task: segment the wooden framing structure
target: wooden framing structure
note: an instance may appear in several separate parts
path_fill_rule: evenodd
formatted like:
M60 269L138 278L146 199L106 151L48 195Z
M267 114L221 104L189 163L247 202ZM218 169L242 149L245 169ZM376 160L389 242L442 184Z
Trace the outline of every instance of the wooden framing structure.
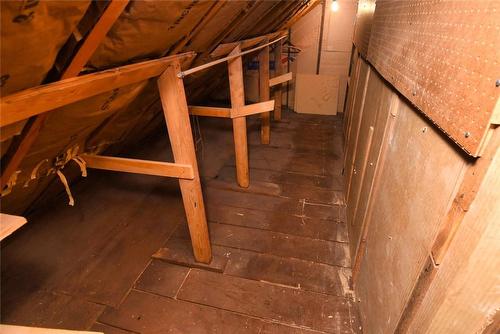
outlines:
M175 162L169 163L99 156L82 155L89 167L117 171L178 178L181 191L192 243L194 256L198 262L209 263L212 257L201 187L196 158L183 82L177 75L181 70L181 62L188 62L196 55L191 52L136 64L130 65L77 78L72 78L26 90L6 97L1 100L0 127L34 116L41 115L52 110L123 86L157 77L161 100Z
M274 78L272 82L269 77L269 45L276 44L281 58L281 51L282 39L286 37L280 32L271 34L233 43L221 44L210 55L214 57L228 56L209 63L178 73L178 77L182 78L188 75L223 62L227 62L231 103L231 108L199 106L189 106L190 115L214 117L231 118L233 123L233 133L235 149L236 169L237 181L239 186L245 188L249 186L248 148L246 126L246 116L257 114L261 114L262 119L261 134L261 143L270 144L270 112L279 104L279 118L274 119L281 120L281 98L270 100L270 87L275 86L281 91L280 84L292 79L291 72ZM244 55L259 51L259 88L260 102L245 106L243 59ZM254 47L248 50L242 50L243 47ZM279 37L269 42L270 37ZM256 47L258 43L265 43Z
M112 0L109 4L104 12L75 55L72 61L63 73L60 80L78 76L86 64L90 59L99 45L127 5L129 0ZM0 188L3 189L10 177L17 169L35 141L39 134L47 118L47 114L40 114L33 117L29 120L23 131L21 138L15 146L15 150L5 166L2 166L2 173L0 179Z

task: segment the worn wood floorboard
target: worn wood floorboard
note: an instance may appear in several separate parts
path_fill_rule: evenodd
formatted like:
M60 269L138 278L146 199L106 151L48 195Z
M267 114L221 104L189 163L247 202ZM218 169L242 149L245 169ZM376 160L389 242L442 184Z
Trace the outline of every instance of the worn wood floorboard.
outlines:
M248 123L250 166L250 188L242 189L235 185L235 176L231 121L207 118L201 120L201 139L197 140L200 167L214 258L211 264L204 265L194 262L181 199L176 181L149 177L98 172L72 187L77 203L74 208L66 207L64 197L57 199L48 207L32 216L28 226L2 244L2 322L37 326L102 331L108 334L153 333L258 333L265 334L360 333L358 309L352 296L350 262L343 196L341 119L333 117L284 113L284 121L272 123L271 142L267 147L260 144L260 119L252 116ZM147 144L128 156L160 160L170 159L169 146L164 136L154 145Z
M349 309L351 304L345 298L314 293L241 278L193 269L188 276L178 295L179 299L232 311L247 315L269 320L301 326L313 329L337 333L351 333L350 314Z

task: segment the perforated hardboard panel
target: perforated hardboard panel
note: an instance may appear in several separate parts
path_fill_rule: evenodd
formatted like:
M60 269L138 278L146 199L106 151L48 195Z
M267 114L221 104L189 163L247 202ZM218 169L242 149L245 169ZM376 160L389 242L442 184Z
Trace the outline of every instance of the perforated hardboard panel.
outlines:
M482 144L485 138L500 90L495 81L500 78L500 0L440 1L401 1L377 0L368 51L368 59L377 70L434 123L468 153L475 156L479 155Z

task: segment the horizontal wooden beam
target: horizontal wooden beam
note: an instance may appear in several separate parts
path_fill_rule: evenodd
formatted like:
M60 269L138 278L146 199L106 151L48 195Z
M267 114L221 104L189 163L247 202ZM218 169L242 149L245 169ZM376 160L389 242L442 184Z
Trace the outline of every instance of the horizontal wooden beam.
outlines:
M191 165L174 163L162 162L136 159L132 159L95 155L90 155L86 154L81 156L86 163L88 168L100 169L113 171L124 172L148 175L185 179L194 180L194 172Z
M5 97L0 100L0 126L5 126L54 109L121 87L146 80L153 77L161 75L169 64L176 60L184 61L195 56L194 52L165 57L159 59L125 66L79 77L67 79L53 83L25 90Z
M285 31L280 31L256 37L250 39L233 42L229 43L219 44L217 47L210 55L212 58L216 58L228 55L237 45L240 45L242 51L257 45L262 42L267 40L271 40L277 37L285 36L288 33Z
M236 58L241 57L248 54L253 53L264 48L281 40L287 37L286 35L273 40L268 43L243 51L237 52L239 53L232 52L227 56L223 58L218 59L205 64L200 65L178 73L177 75L179 78L183 78L189 75L206 69L225 62L228 62ZM240 50L242 48L237 48Z
M19 216L11 215L0 213L0 240L2 240L11 234L25 224L26 224L27 221L25 217Z
M272 111L274 109L274 105L275 101L274 100L270 100L268 101L260 102L231 109L231 118L235 118L240 117L256 114Z
M189 106L189 112L191 115L202 116L214 117L229 118L231 117L231 108L218 107L198 106Z
M281 84L288 81L292 80L293 76L292 77L292 72L288 72L288 73L272 78L269 81L269 87L272 87L276 85Z

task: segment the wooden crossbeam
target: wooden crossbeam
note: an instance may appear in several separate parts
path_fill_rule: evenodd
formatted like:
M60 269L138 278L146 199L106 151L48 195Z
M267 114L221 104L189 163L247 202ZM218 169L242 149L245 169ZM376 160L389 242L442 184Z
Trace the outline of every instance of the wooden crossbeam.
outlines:
M27 221L25 217L19 216L11 215L0 213L0 240L2 240L24 225Z
M216 107L200 106L189 106L189 112L191 115L202 116L215 117L226 118L230 118L231 116L231 108Z
M243 117L246 116L263 113L272 111L274 108L275 101L273 100L268 100L270 101L266 101L252 104L230 109L231 111L231 118Z
M189 106L189 112L191 115L211 117L228 118L234 118L247 116L271 111L274 109L275 102L276 101L272 100L256 103L234 108L220 107L198 106Z
M292 77L292 72L288 72L288 73L275 77L271 78L269 81L269 87L272 87L283 83L288 81L292 80L293 76Z
M189 52L181 54L121 67L80 77L72 78L49 84L40 86L22 91L8 96L0 100L0 126L5 126L54 109L121 87L146 80L161 75L169 64L177 60L184 60L192 58L195 54L194 52Z
M220 44L217 47L210 55L212 58L216 58L228 55L236 46L240 46L241 50L245 51L247 49L266 41L272 40L278 37L286 36L286 31L279 31L275 32L269 34L235 42Z
M166 177L170 177L190 180L194 179L194 173L191 165L174 163L124 158L96 155L90 155L86 154L81 156L86 163L88 168L131 173Z

